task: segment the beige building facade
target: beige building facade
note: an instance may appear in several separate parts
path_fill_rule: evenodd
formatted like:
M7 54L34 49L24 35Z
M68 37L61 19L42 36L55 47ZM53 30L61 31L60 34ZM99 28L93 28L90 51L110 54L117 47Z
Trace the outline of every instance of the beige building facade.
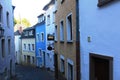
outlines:
M55 77L59 79L61 78L66 80L81 80L79 79L80 73L79 75L80 71L80 65L79 60L80 62L79 53L80 55L79 50L80 49L76 49L79 47L79 42L77 42L76 37L80 37L75 35L77 34L76 27L76 1L74 0L55 0L56 11L55 12L55 25L56 23L55 30Z

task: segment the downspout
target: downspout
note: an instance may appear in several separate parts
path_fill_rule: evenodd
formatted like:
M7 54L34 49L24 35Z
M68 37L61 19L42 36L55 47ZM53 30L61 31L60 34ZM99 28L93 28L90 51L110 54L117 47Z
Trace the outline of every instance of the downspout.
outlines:
M76 0L76 80L80 80L80 76L81 78L80 73L81 71L80 68L81 70L80 65L80 37L79 28L80 30L79 25L79 0Z
M36 33L37 35L36 30L36 26L34 26L35 30L34 35L35 33L35 65L37 68L37 45L36 42L37 44L36 39Z
M21 48L20 51L20 64L22 64L22 35L21 33L21 37L20 40L21 38L21 42L20 45L21 43L20 48Z

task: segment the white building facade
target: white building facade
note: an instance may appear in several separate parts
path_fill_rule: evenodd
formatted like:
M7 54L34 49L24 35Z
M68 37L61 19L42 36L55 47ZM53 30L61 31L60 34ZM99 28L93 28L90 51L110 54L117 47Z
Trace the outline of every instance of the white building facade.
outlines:
M45 22L46 32L46 52L45 57L46 65L45 63L46 68L48 68L53 71L54 71L54 49L53 51L54 45L54 40L48 40L48 37L49 35L54 36L54 32L55 24L54 23L55 19L54 21L55 17L54 10L55 12L54 0L52 0L42 9L45 10L45 14L46 22L45 20L46 24ZM51 48L52 46L52 50L48 50L49 45Z
M120 48L119 50L120 39L119 34L120 36L120 19L119 21L120 13L119 9L120 5L120 3L119 1L105 0L107 1L101 0L79 0L80 20L79 22L80 28L80 41L81 67L81 80L116 80L120 79L120 68L119 70L120 62Z
M9 1L3 0L1 0L0 3L0 28L1 26L4 30L4 35L1 37L0 35L0 80L6 80L11 77L14 76L15 76L15 56L14 41L14 31L13 27L14 29L13 25L14 27L13 20L14 15L13 17L14 10L13 12L14 7L12 5L12 0L7 0Z
M20 60L21 56L21 52L22 54L21 49L21 43L22 45L21 41L20 36L21 38L21 34L18 29L14 34L15 36L15 60L16 58L15 62L16 64L20 64L21 62L21 58Z
M34 27L30 27L25 29L24 28L21 38L21 46L22 50L21 57L21 62L23 65L36 66L36 62L35 51L35 31Z

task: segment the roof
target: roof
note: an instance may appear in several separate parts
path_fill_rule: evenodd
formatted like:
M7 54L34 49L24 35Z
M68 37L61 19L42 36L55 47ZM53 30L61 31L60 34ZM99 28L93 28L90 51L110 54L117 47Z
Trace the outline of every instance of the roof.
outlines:
M38 17L38 18L42 16L44 16L44 14L40 14Z
M37 27L37 26L45 24L45 20L40 23L35 24L33 27Z
M35 38L35 29L32 25L32 27L27 28L23 30L21 37L21 39L34 38ZM34 34L30 35L29 32L30 30L34 31L32 33ZM25 35L26 34L28 35Z
M14 31L14 35L21 35L21 34L18 29L15 33Z
M48 4L44 6L43 10L47 11L46 10L50 7L48 6L55 4L55 0L51 0Z
M34 26L33 27L29 27L23 30L24 31L35 29Z

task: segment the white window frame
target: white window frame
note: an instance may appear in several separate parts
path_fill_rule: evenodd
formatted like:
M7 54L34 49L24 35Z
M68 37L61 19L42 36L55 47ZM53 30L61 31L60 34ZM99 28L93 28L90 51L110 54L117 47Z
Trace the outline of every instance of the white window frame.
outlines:
M72 65L73 74L72 72L73 76L72 74L73 77L72 80L74 80L74 62L70 59L68 57L67 62L67 80L70 78L68 78L69 76L68 68L69 64Z
M73 25L72 27L73 24L73 22L70 28L68 18L70 15L71 17L72 18L72 13L69 13L66 17L66 26L67 30L66 28L67 32L67 41L71 41L70 42L74 39L73 38L72 32L73 33L72 29ZM72 23L72 19L71 20Z
M35 44L31 44L31 49L33 51L35 51ZM34 50L33 50L33 46L32 45L34 45Z
M50 22L50 16L51 18L50 14L48 15L47 16L47 25L50 25L51 20Z
M27 46L24 42L23 46L23 50L26 50L27 48ZM26 49L25 47L26 45Z
M23 36L28 36L29 34L29 32L27 31L25 31L25 35Z
M43 22L45 20L45 16L43 16Z
M31 51L31 44L28 44L28 51ZM29 47L29 45L30 45L30 46ZM29 50L29 48L30 48L30 49Z
M41 37L40 35L41 39L41 42L44 42L44 32L41 32ZM42 35L43 33L43 37Z
M64 41L64 22L62 19L60 22L60 41ZM62 22L63 24L61 24Z
M55 22L55 12L53 12L53 25Z
M42 21L42 19L40 17L39 20L40 24Z
M6 17L7 27L10 27L10 23L9 19L10 15L8 11L6 13Z
M33 35L33 30L30 30L29 33L30 36Z
M65 59L63 55L60 55L60 71L63 72L65 72ZM62 63L62 59L64 62L64 70L62 64ZM66 73L64 73L64 74L65 74Z
M42 57L42 49L40 47L38 50L38 56L41 57Z
M56 24L55 29L55 41L59 40L58 39L58 28Z
M38 32L36 35L36 42L39 42L40 40L40 34Z

